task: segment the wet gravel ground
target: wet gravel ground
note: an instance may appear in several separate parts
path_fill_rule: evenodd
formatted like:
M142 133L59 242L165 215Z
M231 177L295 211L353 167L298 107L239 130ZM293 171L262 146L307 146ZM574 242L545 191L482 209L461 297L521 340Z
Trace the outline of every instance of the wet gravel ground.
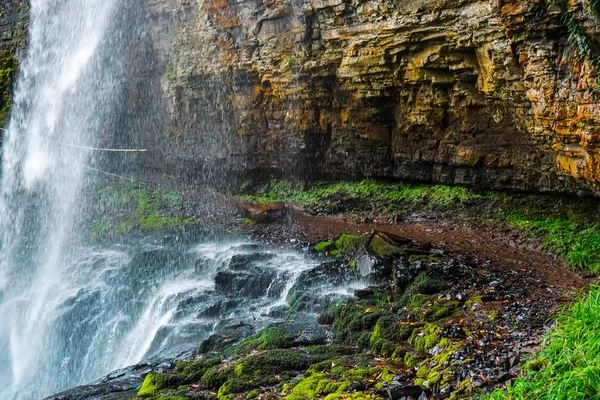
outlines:
M576 272L568 269L557 257L525 244L511 231L500 231L491 226L458 224L447 221L414 220L399 223L374 216L355 215L315 216L291 207L285 215L269 223L250 225L241 224L241 229L261 240L275 244L284 244L308 247L321 241L334 239L343 233L363 233L378 230L406 236L423 243L431 243L444 249L445 253L453 258L455 265L440 272L454 283L450 289L437 295L451 300L480 299L469 307L464 306L459 315L444 323L443 337L463 342L461 348L449 357L448 363L459 378L444 390L434 385L422 398L445 398L460 386L461 381L469 380L472 392L488 392L503 385L509 384L522 374L521 368L525 361L539 350L540 339L551 330L553 317L561 306L566 305L593 281ZM387 395L392 400L412 398L410 390L416 377L413 370L396 378Z

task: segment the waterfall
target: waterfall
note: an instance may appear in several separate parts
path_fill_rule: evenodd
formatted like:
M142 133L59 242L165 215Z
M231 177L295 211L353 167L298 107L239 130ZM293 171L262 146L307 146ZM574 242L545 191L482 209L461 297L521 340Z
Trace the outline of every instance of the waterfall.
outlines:
M73 289L66 270L66 244L74 240L74 226L79 210L79 199L88 174L86 167L92 156L89 151L71 146L93 146L103 130L102 113L110 109L118 83L106 65L109 61L106 35L115 12L117 0L31 0L29 44L17 84L13 110L3 148L3 177L0 204L2 249L0 256L0 289L2 303L0 307L0 388L16 389L30 383L38 388L32 394L2 393L1 398L36 398L45 390L55 389L52 382L59 378L43 368L50 367L44 354L52 349L51 337L48 333L56 307Z
M113 0L31 0L28 49L22 61L3 149L3 170L0 199L0 400L37 400L65 389L100 379L111 371L154 358L163 359L194 348L209 335L241 321L257 329L269 323L286 319L290 301L309 295L312 304L323 296L325 305L350 295L357 286L337 277L326 285L329 273L306 276L323 263L300 252L287 249L275 250L236 238L198 238L197 242L183 243L172 238L131 237L121 242L95 244L86 239L86 208L98 177L95 173L109 162L112 169L125 166L119 159L102 158L92 148L112 143L129 143L119 131L144 129L137 119L153 119L138 91L127 92L128 78L144 69L146 53L129 49L130 41L152 42L144 27L128 22L128 13L142 10L137 19L143 19L143 4ZM313 305L305 305L301 311L315 320Z

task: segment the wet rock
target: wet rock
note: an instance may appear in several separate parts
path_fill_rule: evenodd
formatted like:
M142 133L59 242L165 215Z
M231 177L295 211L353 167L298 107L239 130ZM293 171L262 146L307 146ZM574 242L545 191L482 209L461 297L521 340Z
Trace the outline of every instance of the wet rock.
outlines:
M378 231L374 231L373 236L381 239L387 243L398 247L407 246L414 244L414 242L412 239L388 232Z
M355 257L355 269L360 276L364 278L367 278L374 282L378 282L384 280L390 280L392 276L393 266L392 262L388 259L371 254L367 249L362 249Z
M216 333L212 335L201 343L197 351L202 354L213 352L219 352L229 347L254 334L255 330L253 325L241 323L237 323L223 328Z
M500 373L496 378L496 382L499 383L503 383L510 380L515 378L515 376L510 373L506 372L502 372L504 373Z
M240 296L255 298L265 296L269 290L276 277L276 272L264 269L254 268L246 271L220 271L216 274L214 279L216 291L231 297Z
M505 361L505 367L508 371L509 370L513 368L519 364L521 360L519 353L511 353L507 359Z
M423 393L423 389L419 386L413 385L405 385L401 386L394 386L387 389L388 399L391 400L399 400L408 396L412 396L414 397L419 396Z
M150 371L157 370L161 368L159 364L141 364L116 371L104 378L94 383L73 388L68 390L48 397L43 400L111 400L135 398L138 390L143 381L142 377Z
M252 264L264 262L274 258L277 255L270 253L253 253L251 254L237 254L231 257L229 264L229 269L236 271L243 270L249 268Z
M288 211L287 205L283 202L275 202L271 203L250 203L242 206L242 212L243 216L250 219L255 223L266 223L273 222L282 218L287 215Z

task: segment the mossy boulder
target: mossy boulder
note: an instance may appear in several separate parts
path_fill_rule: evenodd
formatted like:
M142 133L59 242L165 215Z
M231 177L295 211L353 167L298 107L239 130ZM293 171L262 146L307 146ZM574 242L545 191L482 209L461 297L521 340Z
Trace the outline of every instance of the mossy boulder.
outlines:
M330 241L324 241L319 243L315 246L315 250L322 253L329 252L335 249L335 245L334 242Z
M200 354L217 353L225 351L242 340L252 335L255 331L252 325L241 323L225 327L201 342L198 351Z
M262 350L285 348L291 347L295 337L284 329L283 324L276 325L270 325L257 334L245 340L242 347L246 348Z
M176 364L176 370L182 377L184 381L189 382L198 382L210 368L218 366L221 364L221 357L215 357L213 358L203 358L191 361L181 361Z
M215 391L219 389L224 383L232 377L233 373L233 369L230 367L218 366L214 366L206 371L202 377L200 381L201 385L205 388Z
M361 235L343 234L340 238L335 241L335 250L331 251L331 255L337 255L341 256L346 255L350 255L358 251L367 245L369 238L365 236Z
M161 390L168 388L177 387L183 380L181 376L176 374L162 374L151 372L146 376L142 385L137 394L138 397L148 397L155 396L160 393Z
M398 255L405 254L405 250L386 241L380 236L375 236L371 241L369 245L370 250L375 254L381 256L394 256Z

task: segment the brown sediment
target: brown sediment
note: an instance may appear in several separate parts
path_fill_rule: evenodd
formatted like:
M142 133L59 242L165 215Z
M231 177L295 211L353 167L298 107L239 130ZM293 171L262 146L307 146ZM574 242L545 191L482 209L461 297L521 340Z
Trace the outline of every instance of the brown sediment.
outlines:
M431 221L427 220L394 222L383 218L379 220L375 217L363 217L351 214L334 216L317 216L311 215L298 208L290 207L289 217L270 224L258 225L247 228L255 235L265 240L277 242L293 240L314 243L334 239L345 233L366 233L374 231L382 231L408 237L422 243L427 242L440 247L454 254L467 253L481 260L488 260L496 266L535 275L539 281L539 285L543 296L551 295L558 302L572 299L574 294L587 287L591 282L583 273L568 268L562 260L555 255L524 243L518 237L516 232L481 222L461 223L449 221Z

